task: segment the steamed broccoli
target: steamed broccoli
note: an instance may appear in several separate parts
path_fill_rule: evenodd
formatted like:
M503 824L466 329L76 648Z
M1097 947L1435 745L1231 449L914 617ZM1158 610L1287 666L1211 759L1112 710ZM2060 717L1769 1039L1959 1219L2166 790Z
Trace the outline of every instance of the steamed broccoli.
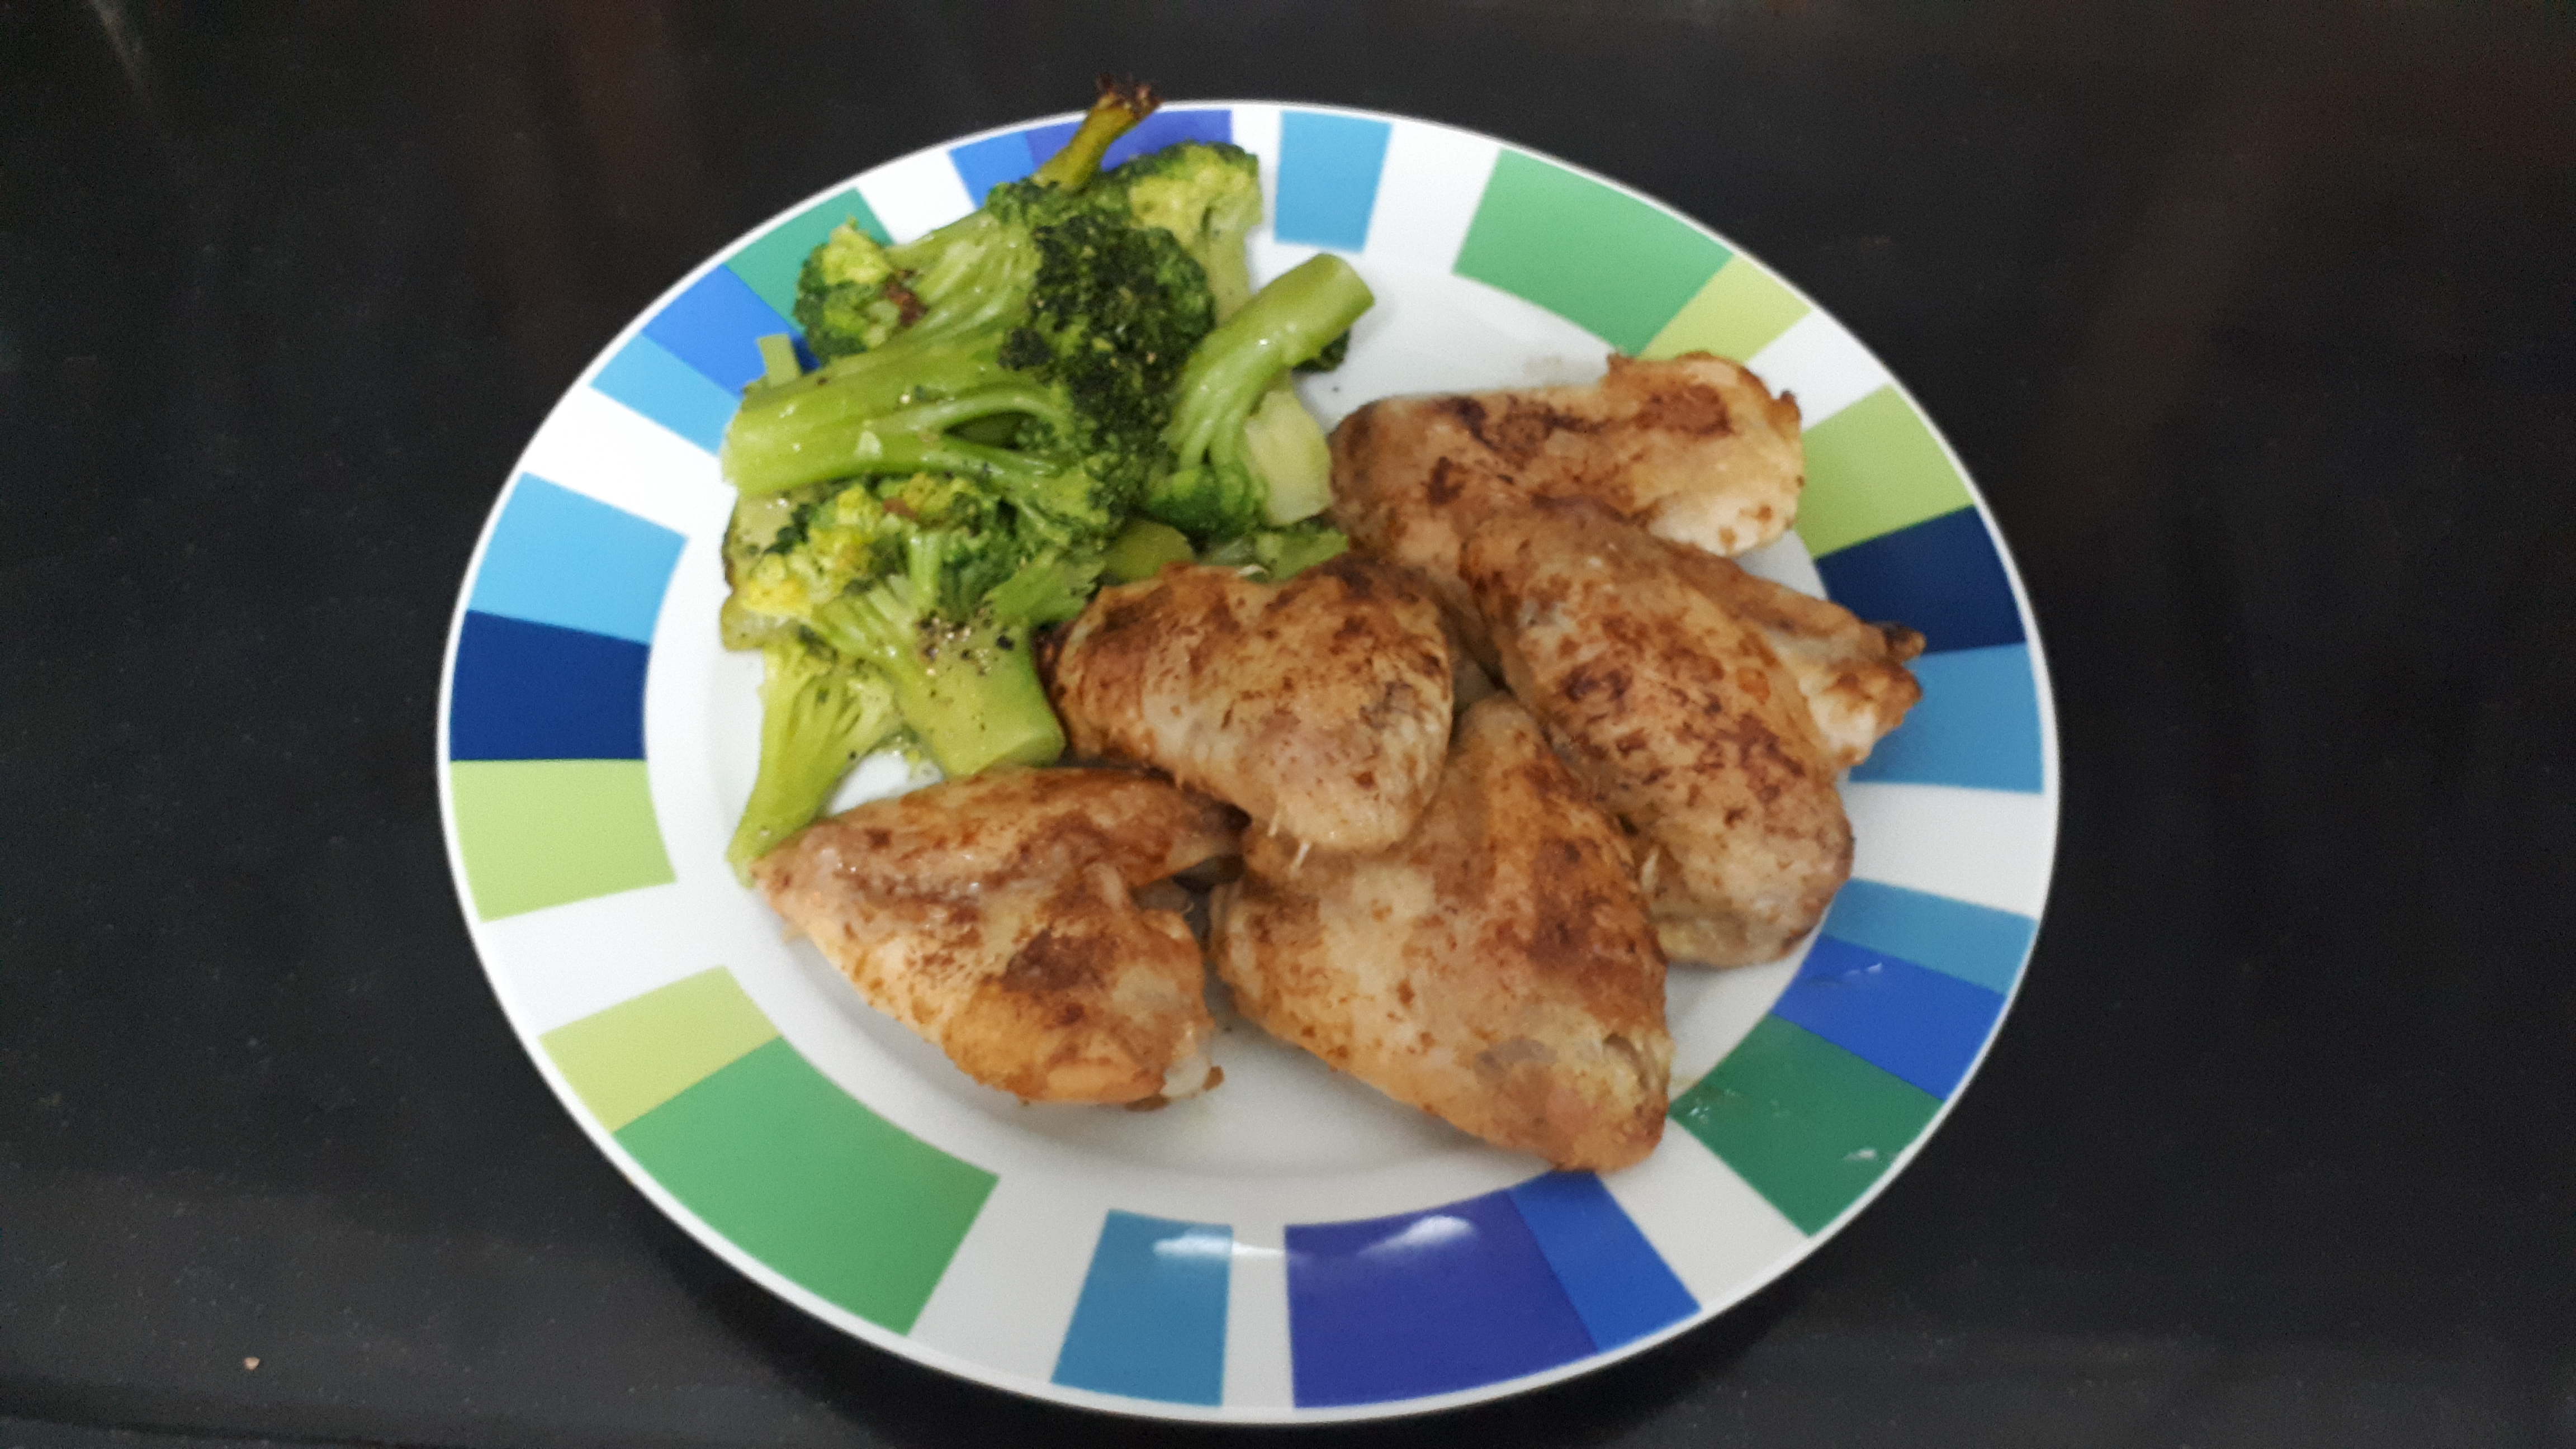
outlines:
M1269 283L1241 312L1212 331L1188 360L1165 441L1171 452L1171 470L1152 484L1144 511L1202 540L1232 537L1265 523L1282 526L1319 513L1329 500L1330 459L1322 431L1288 385L1289 370L1343 335L1374 300L1366 285L1340 257L1321 253Z
M1262 201L1256 157L1227 143L1181 142L1127 161L1104 177L1104 188L1124 196L1128 213L1138 222L1167 231L1204 270L1218 323L1231 319L1252 297L1245 240L1262 218Z
M759 769L749 800L727 852L727 860L747 883L750 862L814 819L854 762L873 750L902 726L893 695L883 678L872 671L856 670L798 630L775 635L764 644L763 712Z
M1256 530L1221 542L1199 557L1200 563L1256 570L1266 582L1284 583L1299 573L1348 551L1347 536L1314 518L1282 528Z

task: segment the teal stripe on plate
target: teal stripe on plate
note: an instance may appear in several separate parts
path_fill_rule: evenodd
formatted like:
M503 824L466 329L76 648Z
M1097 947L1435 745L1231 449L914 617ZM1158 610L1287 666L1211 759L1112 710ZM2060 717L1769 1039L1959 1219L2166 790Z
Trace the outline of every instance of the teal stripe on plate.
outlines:
M1388 122L1334 114L1290 110L1282 113L1274 231L1280 241L1356 251L1365 247L1375 199L1392 128Z
M807 256L842 222L852 222L882 244L891 240L860 192L849 188L781 222L738 251L725 265L782 317L792 317L798 279Z
M676 532L533 475L522 474L503 509L478 570L469 603L471 611L650 644L661 603L685 540Z
M1166 1402L1216 1405L1222 1400L1226 1323L1233 1240L1230 1226L1176 1221L1112 1210L1107 1215L1051 1379L1055 1384Z
M1936 784L2030 793L2044 790L2042 746L2035 680L2026 643L1926 654L1910 664L1924 695L1897 730L1879 742L1871 756L1850 772L1855 781Z
M2002 994L2009 993L2033 944L2037 922L2023 915L1878 882L1854 879L1842 886L1823 925L1824 934L1912 962Z
M592 383L597 390L709 452L716 452L740 399L735 393L708 379L651 338L639 335L610 360Z

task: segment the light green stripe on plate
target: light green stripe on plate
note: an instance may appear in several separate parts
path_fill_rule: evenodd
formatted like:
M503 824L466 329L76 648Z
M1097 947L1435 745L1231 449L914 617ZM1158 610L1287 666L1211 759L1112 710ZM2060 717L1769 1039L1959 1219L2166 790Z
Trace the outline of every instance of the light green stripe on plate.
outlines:
M1631 354L1646 346L1730 259L1729 249L1673 214L1619 190L1507 148L1499 155L1453 269L1555 312Z
M537 761L456 761L449 766L457 835L474 908L481 919L491 920L617 892L668 883L675 878L657 827L645 762L638 760L541 760Z
M1821 1230L1869 1188L1922 1132L1940 1106L1939 1100L1841 1048L1777 1017L1765 1016L1726 1059L1671 1105L1670 1117L1704 1143L1805 1233Z
M890 238L865 200L854 188L835 195L776 225L727 261L726 265L782 316L792 317L798 277L807 255L842 221L852 221L883 244Z
M995 1174L962 1161L888 1123L823 1076L782 1038L763 1044L633 1121L615 1135L648 1173L708 1225L775 1271L859 1316L896 1332L909 1332L997 1180Z
M551 1058L602 1127L613 1132L779 1034L724 968L718 966L545 1033L541 1040Z
M1810 307L1791 290L1745 256L1738 255L1727 261L1638 354L1649 359L1669 358L1700 350L1738 362L1750 358L1810 311Z
M1795 527L1811 555L1819 557L1972 504L1967 486L1927 424L1892 386L1883 386L1804 431L1806 483Z

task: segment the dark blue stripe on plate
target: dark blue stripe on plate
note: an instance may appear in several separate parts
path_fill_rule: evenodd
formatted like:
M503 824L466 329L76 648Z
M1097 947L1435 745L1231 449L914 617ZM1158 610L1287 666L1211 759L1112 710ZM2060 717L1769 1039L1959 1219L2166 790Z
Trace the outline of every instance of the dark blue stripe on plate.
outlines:
M638 336L621 349L602 369L592 384L597 390L711 453L716 451L741 398L689 366L649 336Z
M1596 1347L1605 1350L1657 1331L1698 1311L1696 1301L1600 1181L1592 1173L1551 1173L1509 1190L1509 1194Z
M1540 1371L1587 1356L1595 1349L1583 1322L1508 1194L1497 1192L1425 1212L1361 1221L1289 1226L1286 1232L1294 1394L1300 1406L1371 1403L1460 1390Z
M1972 505L1822 556L1815 562L1830 597L1866 621L1903 623L1925 634L1930 652L1961 650L2021 642L2026 637L2002 559L1981 515Z
M1854 879L1839 891L1822 926L1827 934L1858 946L1909 960L1999 993L2009 992L2031 948L2037 923L2028 916L1873 881Z
M1063 147L1076 131L1078 123L1067 122L1034 127L952 148L949 154L968 193L979 205L993 186L1023 178ZM1230 109L1159 110L1105 151L1103 166L1114 166L1143 153L1184 140L1227 142L1232 140Z
M1281 241L1357 251L1364 248L1391 130L1389 122L1334 114L1290 110L1283 113L1274 230Z
M1771 1013L1931 1094L1946 1099L1959 1083L1992 1030L2005 1002L2000 994L1906 960L1828 936L1818 936L1794 979L1774 1005Z
M1897 730L1879 742L1870 757L1851 770L1853 780L1952 785L2034 793L2044 788L2036 685L2026 644L1926 655L1909 665L1923 687L1923 696Z
M1057 1384L1162 1401L1214 1405L1222 1400L1226 1320L1233 1238L1229 1226L1174 1221L1113 1210L1108 1213L1052 1376Z
M450 758L454 760L643 759L643 700L649 648L631 641L468 610L460 637L451 693Z
M644 334L710 381L734 394L765 371L756 341L764 335L796 335L796 327L761 298L743 278L729 268L717 266L665 306L643 329Z

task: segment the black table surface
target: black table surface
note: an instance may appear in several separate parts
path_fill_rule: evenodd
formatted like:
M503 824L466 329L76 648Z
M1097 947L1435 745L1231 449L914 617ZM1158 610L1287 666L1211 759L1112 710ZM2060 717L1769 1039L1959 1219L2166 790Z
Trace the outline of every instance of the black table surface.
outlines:
M1655 1350L1561 1387L1430 1420L1313 1432L1314 1443L1468 1435L1488 1444L2576 1445L2576 413L2576 13L2567 6L1948 3L1350 3L869 5L12 3L0 4L0 1413L0 1445L343 1441L494 1445L1108 1443L1224 1437L1032 1404L849 1341L741 1279L663 1219L574 1129L503 1022L465 933L441 845L430 744L440 654L466 556L517 451L571 379L632 315L707 254L799 197L884 159L964 132L1079 104L1103 68L1152 76L1169 95L1347 102L1480 128L1626 180L1719 227L1811 293L1887 360L1946 429L1999 515L2036 603L2057 684L2065 818L2054 892L2020 1000L1978 1080L1920 1158L1855 1225L1751 1302Z

